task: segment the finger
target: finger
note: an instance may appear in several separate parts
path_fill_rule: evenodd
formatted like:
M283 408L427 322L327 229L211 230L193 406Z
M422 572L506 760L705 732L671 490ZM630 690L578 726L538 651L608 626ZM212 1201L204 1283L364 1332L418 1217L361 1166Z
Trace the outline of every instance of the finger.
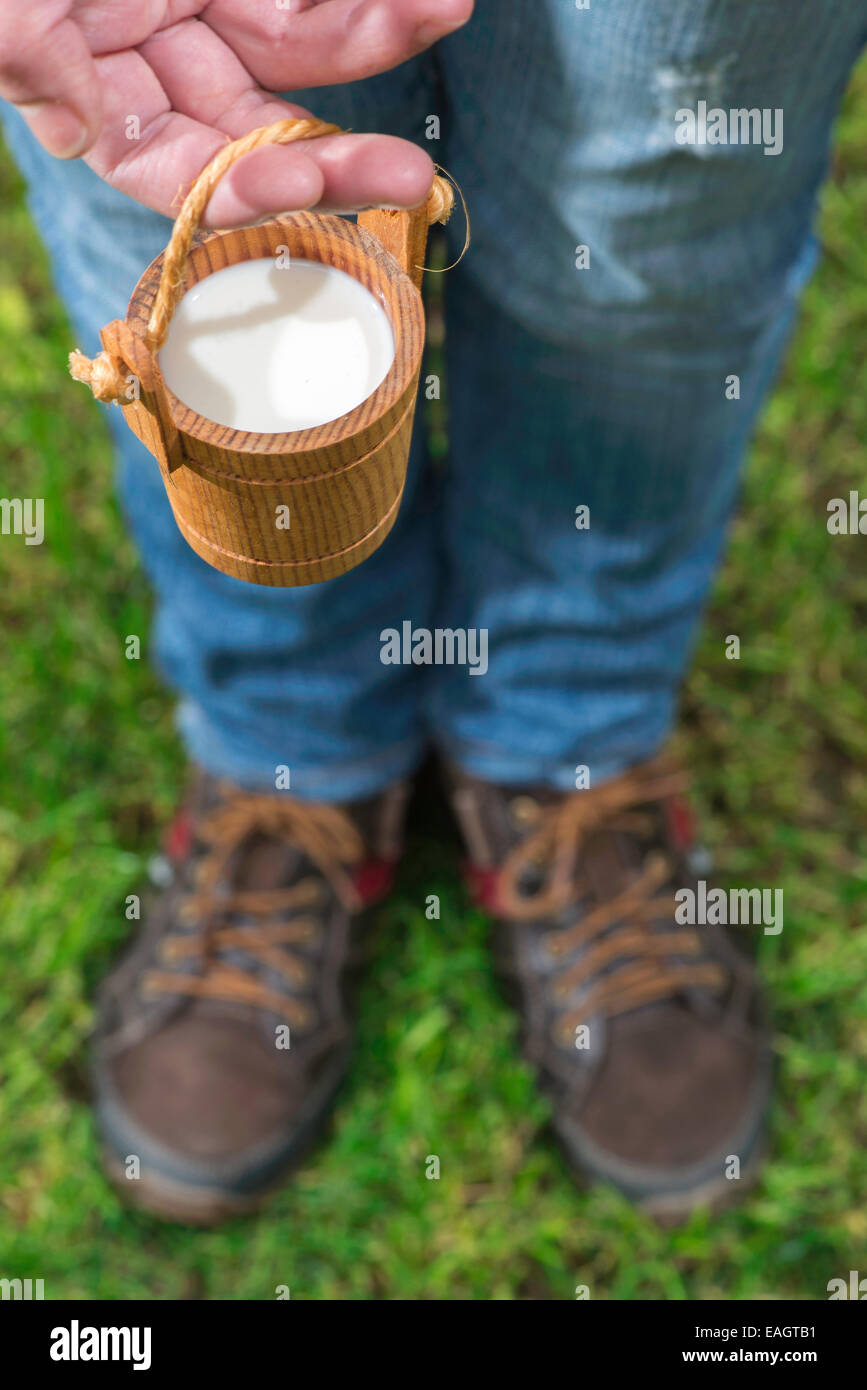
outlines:
M317 165L324 183L317 210L349 212L371 207L406 208L416 207L428 197L434 177L434 165L425 151L410 142L392 136L372 134L353 134L320 138L303 143L309 159Z
M292 114L309 115L303 108L278 101L271 92L264 91L252 77L232 48L206 24L197 19L189 19L153 34L137 48L155 76L173 109L236 138L248 130ZM252 124L246 117L252 113Z
M386 71L427 48L438 39L464 24L472 14L473 0L327 0L303 11L268 4L244 9L234 0L212 0L203 13L204 21L229 44L261 86L277 91L348 82Z
M75 158L89 148L98 135L101 122L101 104L93 59L79 28L68 17L71 0L44 0L41 4L20 6L12 0L0 0L0 95L17 107L35 137L52 154L60 158Z
M221 130L232 139L291 115L308 116L304 108L277 100L257 86L229 47L204 24L192 20L156 34L139 49L175 110ZM351 210L368 206L414 207L426 197L435 173L428 155L411 143L385 135L316 138L299 146L320 170L324 181L320 204L322 210ZM245 201L269 212L285 210L270 198L267 181L279 169L282 152L260 153L237 165L238 194L243 182ZM209 220L220 216L219 192L209 212Z
M166 27L190 16L194 16L206 8L208 0L133 0L74 0L74 17L93 55L100 56L139 47L158 27ZM267 4L278 1L266 0Z
M103 88L104 118L103 131L85 159L89 166L110 184L140 202L167 215L176 216L185 193L216 152L226 144L226 135L173 109L156 76L139 53L127 52L96 59L97 74ZM323 175L300 147L260 151L229 171L220 184L205 222L210 225L232 226L256 220L276 210L288 211L315 206L323 193ZM270 155L267 173L244 167Z

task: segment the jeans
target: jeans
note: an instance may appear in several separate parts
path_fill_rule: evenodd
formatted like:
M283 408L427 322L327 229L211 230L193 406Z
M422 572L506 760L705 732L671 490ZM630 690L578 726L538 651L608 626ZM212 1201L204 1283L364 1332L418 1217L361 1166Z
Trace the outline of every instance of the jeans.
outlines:
M181 698L178 720L192 759L249 787L274 787L276 767L289 765L293 795L332 801L365 796L414 769L431 743L471 774L497 782L573 788L578 764L590 768L591 785L657 752L670 731L684 670L737 496L739 467L762 400L781 361L800 291L817 258L812 226L839 100L867 35L867 0L593 0L588 10L563 0L480 0L467 27L391 73L349 86L291 94L321 117L356 130L384 130L415 140L458 179L470 210L473 245L460 266L444 275L450 454L444 472L432 469L418 428L401 513L392 535L360 568L317 586L279 591L246 584L212 570L189 549L174 525L156 464L112 408L108 417L118 442L121 496L157 595L154 656ZM36 145L15 113L4 109L7 140L27 180L32 213L46 236L80 347L93 354L100 326L120 315L143 268L167 243L171 223L108 188L80 162L56 163ZM415 627L487 630L488 666L482 675L467 665L384 664L381 634L408 621ZM702 102L715 109L756 108L783 118L781 144L682 142L684 112ZM459 213L450 229L454 256L464 236Z

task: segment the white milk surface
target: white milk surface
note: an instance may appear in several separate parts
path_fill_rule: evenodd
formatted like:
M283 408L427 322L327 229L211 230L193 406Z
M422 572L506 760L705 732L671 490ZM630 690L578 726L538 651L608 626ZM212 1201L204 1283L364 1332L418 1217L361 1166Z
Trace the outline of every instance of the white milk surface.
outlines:
M385 378L394 356L393 334L386 313L370 292L353 277L330 265L294 259L283 268L269 257L240 263L215 272L191 288L178 303L159 360L166 384L181 401L213 422L245 431L275 433L307 428L336 419L365 400Z

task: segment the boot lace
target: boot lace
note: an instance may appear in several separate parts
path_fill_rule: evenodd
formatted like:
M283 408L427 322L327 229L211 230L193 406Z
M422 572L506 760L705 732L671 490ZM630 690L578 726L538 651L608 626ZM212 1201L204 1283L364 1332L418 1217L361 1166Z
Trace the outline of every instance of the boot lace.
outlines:
M552 987L555 1000L563 1001L581 990L580 1005L558 1011L554 1026L559 1041L572 1040L577 1025L598 1012L610 1018L639 1006L670 998L689 988L702 987L719 992L729 982L726 970L708 958L696 930L679 926L673 931L660 931L660 923L675 916L675 895L659 891L672 881L675 867L667 854L655 850L647 855L642 870L622 892L592 908L574 925L547 933L543 944L557 961L581 951L578 961L560 966ZM564 912L581 896L580 856L588 834L604 828L648 837L654 828L652 816L635 808L682 793L685 776L664 759L656 759L590 792L579 792L540 809L538 823L507 856L499 883L499 903L504 916L516 921L527 921ZM532 876L539 890L528 893L521 887Z
M143 980L146 994L176 994L251 1005L283 1017L298 1029L312 1026L314 1012L305 1000L269 987L259 976L260 967L275 973L302 992L311 980L310 965L295 948L317 942L322 926L303 911L321 902L324 878L348 911L355 912L363 905L351 877L351 868L363 858L365 843L346 812L334 804L297 802L265 795L233 795L206 816L196 829L205 850L194 870L194 888L180 903L179 916L195 930L169 934L160 942L159 957L164 969L151 969ZM286 888L237 890L228 885L229 862L248 838L257 834L280 839L306 854L323 878L306 875ZM242 951L251 960L248 968L228 961L226 952ZM249 925L232 924L237 916L261 920Z

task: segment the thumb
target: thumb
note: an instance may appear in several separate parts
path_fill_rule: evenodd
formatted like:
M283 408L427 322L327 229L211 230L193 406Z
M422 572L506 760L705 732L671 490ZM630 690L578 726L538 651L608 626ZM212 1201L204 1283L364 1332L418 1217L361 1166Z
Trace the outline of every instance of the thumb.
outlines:
M22 8L13 0L0 0L0 95L16 107L39 142L50 153L60 158L75 158L91 147L101 128L101 99L96 67L90 50L77 24L57 13L57 6L41 4Z

